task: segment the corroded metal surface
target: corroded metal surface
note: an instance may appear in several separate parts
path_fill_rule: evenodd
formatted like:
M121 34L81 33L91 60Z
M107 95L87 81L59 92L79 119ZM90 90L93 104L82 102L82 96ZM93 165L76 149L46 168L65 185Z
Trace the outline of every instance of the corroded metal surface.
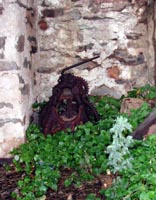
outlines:
M40 117L40 123L44 133L47 134L53 134L57 132L57 131L64 130L67 128L71 128L72 131L74 131L75 126L82 124L88 121L92 121L95 122L99 120L99 116L95 108L88 98L88 90L89 90L87 82L82 78L81 77L77 77L70 73L66 73L64 72L68 70L79 65L90 61L99 57L100 56L96 56L91 59L86 60L83 62L73 65L62 70L62 72L57 84L53 89L52 95L47 103L41 112Z

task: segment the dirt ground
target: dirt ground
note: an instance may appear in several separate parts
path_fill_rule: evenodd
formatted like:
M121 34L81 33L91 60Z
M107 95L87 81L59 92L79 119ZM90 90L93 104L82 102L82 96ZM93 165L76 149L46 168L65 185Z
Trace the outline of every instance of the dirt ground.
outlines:
M89 182L85 182L78 188L73 185L69 187L65 187L64 184L64 180L71 174L71 170L61 170L61 178L59 181L58 187L58 191L54 191L50 189L47 192L45 196L45 200L85 200L88 194L95 194L97 198L103 200L107 199L105 197L100 195L99 191L103 188L107 187L107 186L111 185L112 181L112 177L107 175L102 175ZM6 166L5 168L1 161L0 166L0 200L13 200L12 196L11 198L11 193L18 190L17 188L17 184L18 180L20 180L22 176L22 173L18 173L16 172L14 167L11 163L9 164L10 168L10 170L6 170Z

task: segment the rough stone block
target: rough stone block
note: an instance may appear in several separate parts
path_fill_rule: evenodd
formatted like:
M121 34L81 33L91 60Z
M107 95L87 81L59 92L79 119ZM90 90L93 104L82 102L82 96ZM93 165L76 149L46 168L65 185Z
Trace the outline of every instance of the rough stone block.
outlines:
M50 17L54 18L55 17L62 16L64 14L64 10L60 8L61 9L46 9L42 10L42 13L43 17Z
M24 35L20 35L17 41L16 48L18 52L23 52L24 50L25 43L25 39Z
M13 104L4 102L0 102L0 109L2 109L4 107L13 108Z
M78 9L74 9L68 14L70 14L71 20L77 20L81 19L82 16L80 11Z
M4 36L5 37L0 37L0 49L4 49L5 47L6 37Z
M4 8L3 7L1 3L0 6L0 15L4 14L3 13Z
M141 52L140 51L138 55L132 55L128 53L127 49L116 49L113 54L108 57L110 58L114 58L116 59L121 63L125 65L139 65L144 63L145 62L143 53Z
M133 40L137 40L144 35L141 33L129 32L131 33L127 33L126 36L127 38Z

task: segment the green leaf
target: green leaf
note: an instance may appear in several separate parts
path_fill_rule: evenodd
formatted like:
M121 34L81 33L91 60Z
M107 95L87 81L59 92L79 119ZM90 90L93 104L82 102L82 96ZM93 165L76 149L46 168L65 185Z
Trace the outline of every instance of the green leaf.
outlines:
M150 198L147 192L142 192L139 197L139 200L150 200ZM152 200L152 199L151 198L151 200Z
M71 179L66 179L64 182L65 187L68 187L72 184L73 180Z

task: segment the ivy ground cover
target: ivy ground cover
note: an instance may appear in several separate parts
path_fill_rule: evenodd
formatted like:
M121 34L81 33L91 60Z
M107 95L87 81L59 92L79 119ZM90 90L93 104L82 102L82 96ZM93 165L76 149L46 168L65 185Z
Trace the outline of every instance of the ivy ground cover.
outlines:
M100 181L98 188L98 192L91 189L81 200L85 199L92 200L104 199L111 200L152 200L156 199L155 185L156 169L156 148L155 146L156 138L154 134L146 140L142 141L134 141L130 144L128 139L125 140L137 127L151 111L150 107L146 102L138 110L132 110L131 115L123 114L120 113L120 109L122 98L118 100L110 97L89 97L96 107L100 115L100 121L95 124L89 123L76 127L75 133L74 134L69 130L59 132L53 136L49 135L46 138L41 132L40 127L34 124L30 125L27 131L27 142L18 148L13 150L12 154L14 157L13 162L14 168L17 174L22 174L18 179L16 188L12 193L10 199L25 200L44 200L49 190L50 190L56 193L59 191L59 187L62 174L62 171L68 172L62 183L66 189L73 187L80 189L85 184L91 184ZM147 86L143 88L135 90L128 95L135 97L139 95L139 98L150 99L155 98L155 88ZM113 178L113 183L108 187L104 187L100 177L110 174ZM119 118L121 122L117 125L127 124L123 130L119 127L120 133L113 132L112 129L118 121ZM115 160L116 157L113 151L118 153L120 159ZM116 137L118 142L114 143L115 134L119 134ZM130 162L122 167L125 160ZM70 197L74 199L74 193ZM80 199L77 195L76 199Z

